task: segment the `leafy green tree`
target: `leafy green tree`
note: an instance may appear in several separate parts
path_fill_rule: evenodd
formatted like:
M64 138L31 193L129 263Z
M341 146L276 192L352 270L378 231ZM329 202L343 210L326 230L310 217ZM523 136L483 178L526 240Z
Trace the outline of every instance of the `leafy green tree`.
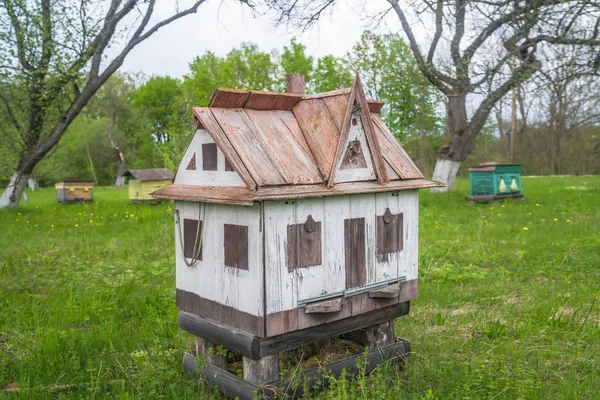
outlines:
M337 58L331 55L327 55L318 59L316 68L313 74L312 82L315 93L325 92L352 86L353 76L342 59Z
M441 100L435 89L420 72L408 46L398 34L389 34L379 35L367 31L362 34L360 41L356 43L346 57L350 69L360 73L368 96L373 99L380 99L385 101L385 106L382 112L383 118L392 131L402 138L412 138L421 136L425 134L434 135L440 133L441 129L437 106Z
M40 161L55 147L85 106L100 88L120 67L131 50L163 27L185 16L196 12L203 0L194 1L187 9L176 5L174 13L165 19L152 23L156 0L109 0L100 2L92 0L42 0L36 1L0 0L0 79L12 82L15 89L10 95L1 97L0 102L12 126L9 136L16 139L14 143L17 148L18 158L12 166L13 171L8 187L0 198L0 207L13 207L19 204L27 181ZM112 53L105 52L110 48Z
M299 42L293 37L289 46L284 46L284 48L280 58L280 65L283 72L279 80L282 88L285 88L286 75L292 73L304 74L305 82L310 92L311 85L311 81L313 77L314 63L314 57L306 55L306 46Z
M271 54L260 51L257 45L249 43L243 43L240 48L233 49L225 57L221 58L210 52L194 59L190 65L190 72L184 77L183 90L189 103L194 106L206 106L210 100L210 96L217 87L240 88L255 90L275 90L277 85L276 75L277 71L277 64L273 61Z

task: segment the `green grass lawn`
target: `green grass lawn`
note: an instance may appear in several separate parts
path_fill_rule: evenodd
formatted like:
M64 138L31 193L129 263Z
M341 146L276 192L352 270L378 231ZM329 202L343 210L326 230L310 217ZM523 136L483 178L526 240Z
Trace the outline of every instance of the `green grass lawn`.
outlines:
M523 178L524 199L491 205L466 203L468 182L462 179L452 194L435 195L421 191L420 222L420 298L412 303L411 314L396 321L396 334L411 341L414 353L401 371L388 364L368 376L338 379L329 390L311 394L316 399L600 399L600 177ZM220 392L184 374L180 366L182 354L191 347L191 338L177 327L172 205L130 205L126 189L96 188L93 204L57 205L53 188L28 193L29 201L16 210L0 210L0 398L223 398ZM21 391L2 391L16 381Z

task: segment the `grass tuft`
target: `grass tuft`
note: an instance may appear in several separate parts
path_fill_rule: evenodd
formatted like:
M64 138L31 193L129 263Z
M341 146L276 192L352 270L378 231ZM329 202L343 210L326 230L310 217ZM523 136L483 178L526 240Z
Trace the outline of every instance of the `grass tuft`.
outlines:
M388 362L372 373L338 377L327 390L307 395L315 399L600 399L600 312L597 300L600 290L600 177L523 178L525 199L489 205L465 202L469 182L462 179L452 193L437 195L420 192L420 270L419 299L412 303L411 314L396 321L396 334L411 341L413 353L401 369ZM190 337L178 328L175 294L172 204L131 205L125 189L95 188L93 204L57 205L53 188L28 193L29 201L15 210L0 210L0 397L45 399L64 398L224 398L220 391L181 372L181 354L191 347Z

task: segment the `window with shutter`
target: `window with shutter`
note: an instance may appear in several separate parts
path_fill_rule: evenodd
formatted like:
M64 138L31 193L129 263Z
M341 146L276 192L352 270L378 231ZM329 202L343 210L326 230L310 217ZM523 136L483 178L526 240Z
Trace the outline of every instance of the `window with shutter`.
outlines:
M321 265L322 261L321 246L321 222L315 222L310 214L305 223L301 224L287 225L287 248L288 270L299 268Z
M244 226L225 224L224 227L224 260L225 266L247 270L249 269L248 260L248 226Z
M202 221L195 220L191 219L183 219L183 229L184 251L184 257L191 259L198 260L202 260L202 252L203 252L201 239L203 235L202 234Z
M388 207L383 216L377 216L377 250L378 254L385 254L403 251L403 213L396 214L392 214Z
M202 165L203 165L202 169L205 171L217 171L217 145L214 143L206 143L202 145Z

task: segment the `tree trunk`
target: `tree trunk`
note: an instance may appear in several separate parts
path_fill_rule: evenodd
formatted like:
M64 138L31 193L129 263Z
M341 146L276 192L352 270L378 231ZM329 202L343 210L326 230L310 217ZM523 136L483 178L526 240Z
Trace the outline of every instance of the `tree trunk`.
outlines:
M125 183L125 177L121 175L126 169L126 162L123 154L112 138L112 129L116 122L116 116L117 110L112 114L111 121L106 129L106 134L112 147L116 152L119 159L119 162L117 171L117 175L115 183L115 187L123 187Z
M13 175L7 187L0 198L0 208L15 207L19 205L28 181L30 175L21 173L17 171Z
M439 188L432 188L431 192L446 192L451 189L460 167L462 163L471 152L476 134L472 129L476 129L480 130L479 121L475 121L467 122L466 105L466 94L448 95L448 106L447 127L448 133L451 138L449 144L441 148L435 165L433 176L433 180L444 183L447 187Z

